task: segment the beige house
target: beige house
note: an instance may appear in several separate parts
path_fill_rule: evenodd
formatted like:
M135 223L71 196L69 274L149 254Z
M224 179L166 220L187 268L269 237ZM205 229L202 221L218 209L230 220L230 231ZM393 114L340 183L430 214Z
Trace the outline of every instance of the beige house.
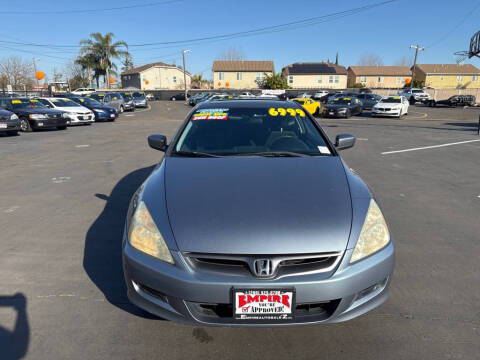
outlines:
M274 66L273 61L214 61L212 69L213 73L213 81L214 89L259 89L258 82L262 80L265 76L265 74L272 75L274 71Z
M480 70L471 64L417 64L414 76L415 80L423 81L424 86L428 87L432 87L436 89L457 89L480 88L480 83L479 79L480 75Z
M180 90L184 89L184 73L182 69L174 65L171 65L160 62L155 62L157 63L148 64L130 69L131 70L124 71L121 75L122 88L133 88L145 90ZM191 82L191 75L186 71L186 76L187 88L190 88Z
M411 78L411 70L406 66L350 66L348 69L348 87L351 87L355 84L361 84L370 88L403 88L407 80Z
M282 69L282 75L291 88L311 89L345 89L347 86L347 72L346 67L327 62L321 62L317 63L295 63L287 66Z

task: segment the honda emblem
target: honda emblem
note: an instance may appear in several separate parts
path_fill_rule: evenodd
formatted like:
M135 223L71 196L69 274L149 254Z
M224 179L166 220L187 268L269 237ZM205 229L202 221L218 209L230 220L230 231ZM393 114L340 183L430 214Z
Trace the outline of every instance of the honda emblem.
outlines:
M253 265L254 274L258 277L269 277L273 275L273 270L272 261L268 259L258 259L254 261L254 267Z

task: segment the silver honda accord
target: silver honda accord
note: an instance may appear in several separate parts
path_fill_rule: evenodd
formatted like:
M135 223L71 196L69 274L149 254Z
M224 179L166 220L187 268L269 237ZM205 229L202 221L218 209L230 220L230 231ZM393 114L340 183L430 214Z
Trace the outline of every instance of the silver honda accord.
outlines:
M165 157L133 196L127 215L123 241L123 264L129 299L139 307L162 318L188 324L234 326L285 326L341 322L354 318L375 308L387 299L394 266L394 245L383 214L368 187L342 160L337 151L354 146L355 136L347 134L338 134L334 145L311 115L295 102L268 100L229 100L203 103L192 109L169 145L164 135L150 135L148 141L152 148L165 152Z

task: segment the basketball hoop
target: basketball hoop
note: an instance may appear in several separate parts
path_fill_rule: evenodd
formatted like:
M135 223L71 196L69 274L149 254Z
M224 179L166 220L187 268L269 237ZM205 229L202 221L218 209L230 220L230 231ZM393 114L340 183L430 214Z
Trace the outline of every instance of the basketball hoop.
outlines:
M460 65L462 65L464 62L469 56L469 51L457 51L459 52L455 52L453 56L454 56L455 62Z

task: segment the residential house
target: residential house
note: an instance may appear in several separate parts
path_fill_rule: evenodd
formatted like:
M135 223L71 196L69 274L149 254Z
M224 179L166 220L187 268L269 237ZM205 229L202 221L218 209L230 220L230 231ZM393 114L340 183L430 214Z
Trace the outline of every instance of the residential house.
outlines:
M171 65L160 62L157 62L137 67L124 71L121 75L122 88L133 88L145 90L179 90L184 89L184 73L182 69L175 65ZM186 71L186 76L187 88L190 88L191 82L191 75Z
M273 61L214 61L212 69L213 73L213 81L214 89L226 88L233 89L255 89L259 88L258 82L262 80L265 76L265 74L272 75L274 71L274 65Z
M312 88L335 89L345 89L347 86L347 69L343 66L342 66L327 62L320 62L316 63L295 63L287 66L282 69L282 75L291 88L300 88L305 89Z
M403 88L407 80L411 78L411 70L406 66L350 66L348 69L348 87L351 87L355 84L361 84L369 88Z
M480 83L479 79L480 75L480 70L471 64L417 64L415 70L414 79L423 82L424 86L428 87L432 87L436 89L449 88L455 88L459 89L466 88L480 88Z

